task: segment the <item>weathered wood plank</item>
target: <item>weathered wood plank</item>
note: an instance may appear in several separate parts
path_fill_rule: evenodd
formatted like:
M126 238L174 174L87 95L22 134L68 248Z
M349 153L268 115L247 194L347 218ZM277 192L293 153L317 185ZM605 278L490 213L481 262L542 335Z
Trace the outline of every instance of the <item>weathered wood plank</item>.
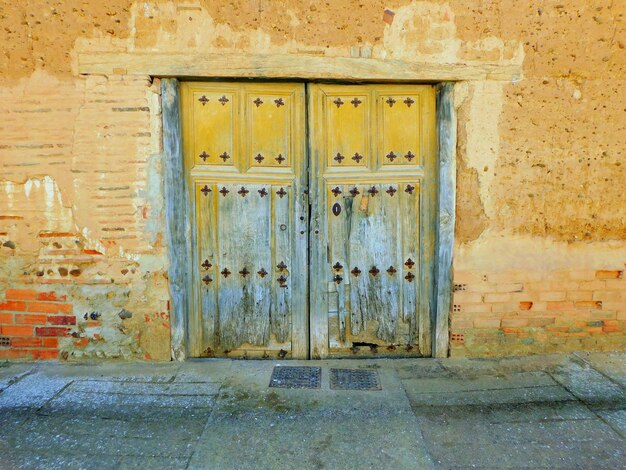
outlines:
M215 211L216 199L219 195L215 184L196 184L197 238L199 256L197 260L197 275L196 282L199 287L202 330L202 339L201 354L212 356L216 349L215 338L216 340L215 328L217 316L217 308L216 287L219 283L217 267L218 259L216 255L216 215Z
M290 187L274 186L270 189L273 207L273 227L275 244L272 270L268 270L270 280L272 276L272 271L277 271L271 286L274 296L271 312L271 331L275 336L277 341L281 343L290 340L291 324L292 298L293 285L290 273L293 269L291 238L293 234L290 229L292 225L290 219L290 204L294 196ZM275 267L283 262L287 267L281 271ZM283 284L275 280L283 275L286 280ZM280 197L278 193L283 191L287 193Z
M419 185L413 182L399 185L398 194L400 199L402 219L400 223L402 230L402 254L399 271L402 279L403 291L402 299L403 305L403 321L409 323L409 334L408 345L415 346L418 339L418 306L419 302L417 288L419 276L415 274L419 271L419 228L420 218L418 210L419 192ZM409 185L417 189L410 192L406 190ZM410 269L411 262L416 264ZM411 276L416 276L413 280Z
M164 163L163 167L164 177L166 236L169 249L169 266L168 271L171 300L171 347L172 357L177 360L184 360L189 353L187 336L188 312L192 311L191 305L192 299L188 288L191 282L191 271L189 262L192 258L192 234L189 216L188 191L183 164L182 140L179 87L177 79L165 79L161 81ZM189 321L197 321L196 317Z
M428 81L495 80L511 81L521 78L521 65L517 64L482 63L483 64L451 63L446 64L410 62L388 59L336 57L324 57L301 54L256 55L246 54L169 53L149 52L90 52L78 52L78 73L83 74L137 74L167 77L176 76L199 77L331 79L356 79L386 81Z
M327 197L330 207L327 208L328 218L328 226L331 254L329 262L329 267L327 271L331 281L335 281L337 294L337 313L339 336L340 342L345 342L346 338L346 318L347 314L346 297L346 285L350 282L346 242L349 240L348 225L349 216L351 211L351 198L348 192L346 197L346 188L342 185L336 185L328 188ZM333 207L337 207L339 211L336 215L333 211Z
M218 291L220 346L223 350L230 350L238 347L245 343L256 345L268 345L271 295L270 286L271 276L260 277L257 273L262 267L269 272L271 257L271 223L269 198L260 196L261 185L221 185L229 192L218 198L218 215L217 228L218 232L220 281ZM244 196L240 194L244 191L250 191Z
M453 104L453 83L445 83L440 86L437 95L437 116L439 163L439 185L438 197L439 207L437 221L437 229L436 322L434 341L434 357L447 357L449 341L449 322L452 293L452 272L455 214L456 188L456 117Z

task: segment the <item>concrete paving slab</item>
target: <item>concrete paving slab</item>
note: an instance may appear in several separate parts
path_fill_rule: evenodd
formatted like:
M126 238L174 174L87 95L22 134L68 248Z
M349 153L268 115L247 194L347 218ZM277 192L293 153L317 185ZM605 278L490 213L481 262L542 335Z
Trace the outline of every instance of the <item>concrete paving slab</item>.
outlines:
M174 382L190 382L194 383L205 382L222 382L231 375L231 368L236 361L225 359L193 359L182 363L175 377Z
M591 365L593 368L607 376L608 378L626 388L626 356L622 353L577 353L575 355Z
M28 375L22 378L12 385L5 389L0 394L0 412L5 409L28 408L37 409L43 406L72 381L63 377L59 377L38 372L38 373Z
M212 383L162 383L128 382L93 380L82 380L74 382L68 386L67 392L99 393L116 394L139 396L143 395L188 396L208 396L216 394L219 389L219 385Z
M603 411L599 412L599 415L618 433L624 438L626 439L626 410L618 410L614 411Z

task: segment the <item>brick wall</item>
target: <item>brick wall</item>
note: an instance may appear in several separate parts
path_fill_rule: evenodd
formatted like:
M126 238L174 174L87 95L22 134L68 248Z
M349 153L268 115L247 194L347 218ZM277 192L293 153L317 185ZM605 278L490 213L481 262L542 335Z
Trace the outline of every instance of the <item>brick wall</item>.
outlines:
M5 294L6 301L0 303L0 360L39 359L58 359L60 351L60 340L71 335L76 324L76 317L73 313L73 304L68 303L65 295L59 295L54 292L41 292L30 289L21 290L15 289L8 289Z
M451 347L453 356L507 355L558 352L577 350L602 350L623 349L626 344L626 282L623 269L601 270L563 271L546 273L529 271L519 272L477 273L457 270L454 275L453 313L451 319Z

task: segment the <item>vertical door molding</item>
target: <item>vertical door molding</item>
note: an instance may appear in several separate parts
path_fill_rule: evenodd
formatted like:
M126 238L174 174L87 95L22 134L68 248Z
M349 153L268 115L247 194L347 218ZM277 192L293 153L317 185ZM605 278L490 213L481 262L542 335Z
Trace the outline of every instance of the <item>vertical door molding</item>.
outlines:
M452 299L452 274L455 219L456 183L456 129L457 124L453 101L453 83L449 82L438 85L436 112L437 119L439 168L438 201L438 210L436 226L436 257L435 312L433 336L433 357L447 357L449 348L449 324Z
M178 79L167 78L161 80L162 104L163 143L164 162L163 160L165 204L166 233L169 256L169 265L168 270L171 301L170 313L171 329L171 354L173 359L182 361L187 357L188 333L188 315L191 310L191 282L190 261L192 254L192 232L189 218L188 191L183 164L179 85Z

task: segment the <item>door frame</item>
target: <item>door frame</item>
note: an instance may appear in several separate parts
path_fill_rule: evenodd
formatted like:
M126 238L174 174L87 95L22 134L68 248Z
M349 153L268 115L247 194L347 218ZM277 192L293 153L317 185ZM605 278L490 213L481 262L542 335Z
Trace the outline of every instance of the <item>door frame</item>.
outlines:
M192 263L195 234L184 165L183 151L180 90L178 78L162 78L161 84L162 125L163 137L163 161L165 208L165 228L169 257L168 273L171 299L170 304L171 353L174 360L185 360L189 354L189 346L194 333L191 329L193 323L187 320L195 307L192 286L194 276ZM432 357L447 357L449 352L449 322L452 303L452 272L455 217L456 183L456 115L454 107L454 82L441 82L436 85L437 175L437 190L436 199L434 280L430 295L432 335ZM224 80L248 78L249 69L242 67L241 74L229 74ZM320 72L319 80L334 78ZM289 77L294 81L312 78L308 77ZM268 74L256 77L260 79L272 77ZM401 80L397 83L411 83Z

